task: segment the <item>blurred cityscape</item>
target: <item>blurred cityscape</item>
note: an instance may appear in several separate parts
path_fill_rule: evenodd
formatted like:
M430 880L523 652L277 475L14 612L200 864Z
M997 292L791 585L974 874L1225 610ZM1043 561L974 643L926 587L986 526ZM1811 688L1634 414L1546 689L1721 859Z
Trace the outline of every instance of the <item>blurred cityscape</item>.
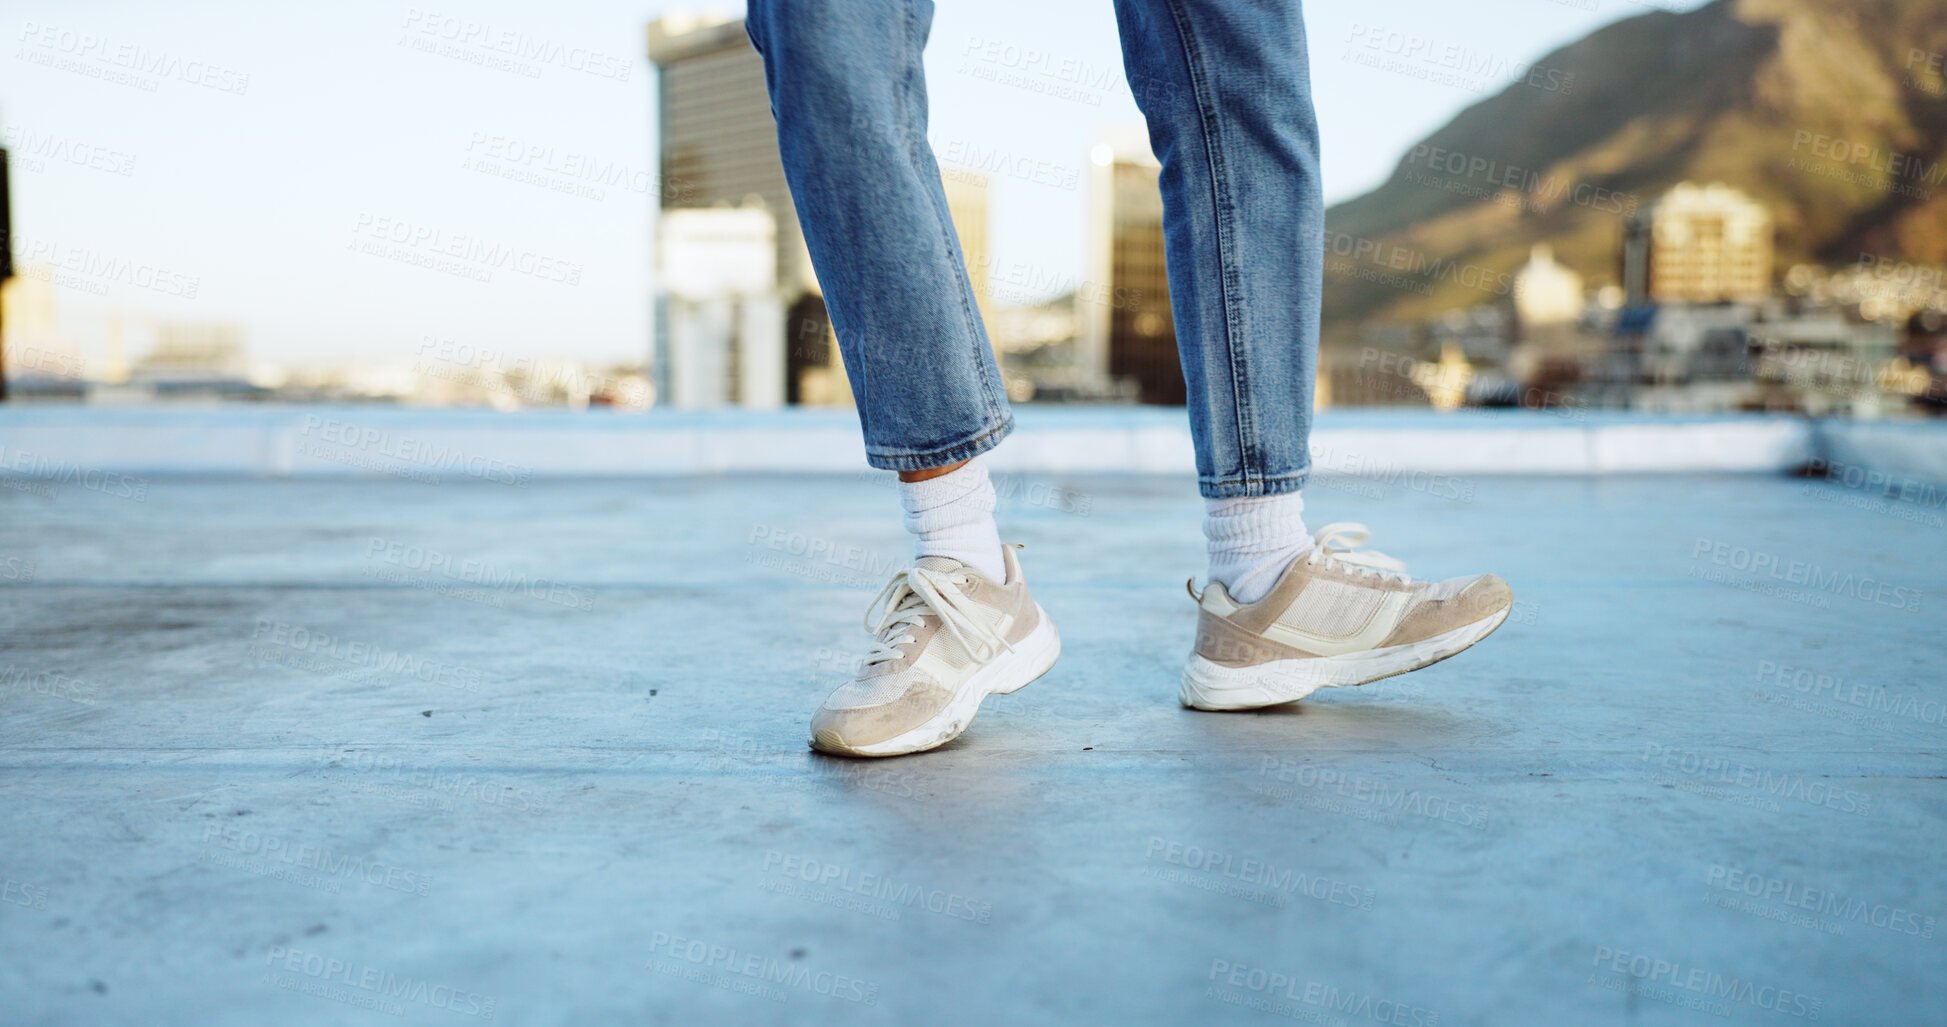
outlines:
M1922 260L1947 233L1932 190L1947 174L1939 159L1947 118L1915 119L1905 148L1847 136L1848 122L1809 111L1761 111L1777 159L1727 163L1712 156L1731 144L1692 136L1681 160L1645 144L1623 164L1592 147L1563 149L1549 119L1585 115L1615 124L1671 115L1711 78L1779 70L1702 59L1691 82L1633 92L1628 77L1574 91L1575 71L1510 85L1413 149L1381 190L1333 209L1324 238L1326 300L1319 406L1478 406L1692 413L1757 410L1874 417L1914 416L1947 410L1947 279ZM125 316L112 322L105 345L90 353L63 331L58 303L65 269L26 257L4 289L5 372L11 399L103 404L211 400L696 409L850 404L852 398L780 164L761 64L738 19L668 16L647 25L647 55L657 69L662 187L655 249L654 330L639 363L597 367L432 338L392 362L294 368L253 359L241 324ZM1167 289L1157 164L1138 126L1079 142L1077 163L1064 167L957 144L939 152L948 204L1009 395L1017 401L1176 404L1184 401ZM1080 275L994 258L987 222L994 177L1024 178L1087 196L1087 266ZM1588 62L1626 59L1661 33L1736 32L1749 28L1721 4L1694 12L1634 18L1591 35ZM1937 54L1906 55L1904 89L1925 100L1947 94ZM1777 17L1788 30L1826 31L1810 6ZM1481 121L1522 125L1527 139L1480 133ZM1840 206L1877 218L1868 230L1833 218Z

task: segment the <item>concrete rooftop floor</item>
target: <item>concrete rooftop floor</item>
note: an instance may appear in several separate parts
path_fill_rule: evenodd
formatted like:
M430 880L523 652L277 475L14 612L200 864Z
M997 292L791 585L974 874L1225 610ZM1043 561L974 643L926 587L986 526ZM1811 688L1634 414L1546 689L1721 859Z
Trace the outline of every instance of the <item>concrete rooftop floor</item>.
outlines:
M875 763L821 757L804 748L804 720L862 646L861 608L906 548L885 480L863 475L425 485L409 481L152 480L141 496L16 480L0 494L0 1021L21 1024L1279 1023L1419 1024L1939 1023L1947 801L1943 510L1780 476L1321 480L1308 493L1312 523L1357 518L1423 578L1492 569L1511 581L1520 604L1508 624L1476 649L1426 671L1256 714L1191 713L1173 698L1194 617L1182 580L1200 571L1199 501L1181 477L1006 478L1003 526L1066 640L1062 662L1035 686L989 702L964 738L931 754Z

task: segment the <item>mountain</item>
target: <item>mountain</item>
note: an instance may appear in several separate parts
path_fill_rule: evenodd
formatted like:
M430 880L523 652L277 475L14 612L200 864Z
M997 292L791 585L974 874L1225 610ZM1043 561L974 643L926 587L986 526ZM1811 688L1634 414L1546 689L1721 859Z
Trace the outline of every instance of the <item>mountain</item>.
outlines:
M1459 51L1426 49L1418 59L1353 48L1347 56L1407 73L1511 84L1466 110L1407 152L1386 184L1328 210L1325 319L1339 330L1368 319L1406 319L1483 302L1505 292L1535 243L1546 242L1593 287L1619 280L1620 224L1629 208L1648 205L1678 181L1723 181L1770 205L1775 219L1779 272L1794 262L1852 263L1864 253L1938 268L1947 256L1947 0L1718 0L1691 12L1655 11L1613 23L1523 69Z

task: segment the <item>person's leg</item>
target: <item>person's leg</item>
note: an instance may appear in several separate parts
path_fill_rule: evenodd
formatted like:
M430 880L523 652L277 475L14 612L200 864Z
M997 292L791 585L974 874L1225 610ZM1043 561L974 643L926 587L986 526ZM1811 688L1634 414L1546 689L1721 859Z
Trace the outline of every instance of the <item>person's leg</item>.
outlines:
M763 58L784 169L856 400L870 465L900 472L902 505L915 541L915 564L896 573L875 602L874 644L855 679L837 687L811 719L810 743L823 751L862 756L898 755L935 747L963 733L986 694L1015 691L1047 671L1059 654L1059 636L1029 593L1012 552L1002 550L994 524L995 493L980 457L1011 431L1012 419L991 348L979 315L926 131L927 105L922 55L934 8L928 0L751 0L745 25Z
M1425 666L1463 650L1502 624L1513 600L1505 583L1489 574L1432 584L1411 580L1395 560L1355 548L1366 538L1360 525L1327 525L1312 539L1303 526L1299 492L1310 470L1309 439L1321 300L1323 214L1317 137L1300 0L1116 0L1127 71L1159 161L1171 296L1210 541L1211 579L1200 595L1198 638L1182 681L1181 702L1203 709L1242 709L1293 701L1322 686L1358 684Z
M753 0L746 18L747 32L764 59L783 165L857 404L870 465L900 472L901 497L917 558L956 557L993 578L1005 573L993 511L996 495L982 466L961 466L997 444L1012 428L1010 409L974 298L932 150L926 138L927 100L922 57L934 9L925 0Z
M1321 304L1323 204L1306 47L1298 0L1116 0L1129 86L1147 120L1153 150L1159 161L1172 309L1197 457L1200 491L1209 498L1270 496L1299 491L1311 468L1308 446Z
M1315 374L1321 289L1323 212L1317 138L1300 4L1295 0L1118 0L1116 7L1130 88L1146 117L1160 174L1172 306L1202 493L1206 499L1211 578L1255 599L1268 591L1285 565L1310 545L1298 493L1311 468L1308 445Z
M745 26L764 59L783 165L860 415L870 465L897 471L921 471L963 462L995 446L1013 428L1010 410L988 338L979 316L933 153L926 138L927 98L922 57L934 6L924 0L751 0Z

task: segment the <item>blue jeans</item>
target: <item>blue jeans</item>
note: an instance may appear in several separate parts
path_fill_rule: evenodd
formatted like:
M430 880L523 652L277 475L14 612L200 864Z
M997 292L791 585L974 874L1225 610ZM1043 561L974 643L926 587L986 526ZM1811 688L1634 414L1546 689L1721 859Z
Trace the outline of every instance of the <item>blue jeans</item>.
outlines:
M1170 293L1202 495L1217 499L1298 491L1311 467L1308 447L1321 295L1323 205L1300 0L1114 0L1127 77L1159 160ZM749 0L746 28L764 63L784 168L860 413L869 463L882 469L917 470L961 462L993 447L1013 428L1012 416L968 278L927 133L927 98L922 58L934 11L930 0Z

